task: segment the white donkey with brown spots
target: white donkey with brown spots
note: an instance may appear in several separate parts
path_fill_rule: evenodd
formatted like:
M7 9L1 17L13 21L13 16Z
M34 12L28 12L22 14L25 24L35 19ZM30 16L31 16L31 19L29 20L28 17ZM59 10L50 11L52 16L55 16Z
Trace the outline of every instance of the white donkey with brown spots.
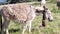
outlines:
M3 31L5 27L6 29L6 34L9 34L8 30L8 26L10 22L10 20L12 20L16 23L22 23L23 25L23 29L22 34L24 34L25 30L26 32L27 27L29 27L29 33L31 33L31 26L32 22L36 15L40 15L40 13L45 12L46 12L47 18L49 18L50 22L53 18L51 14L51 11L47 11L50 9L48 9L45 7L46 8L42 7L35 7L30 5L24 4L11 4L9 5L4 5L0 10L0 15L3 16L4 20L4 23L2 25L2 30L1 34L3 34Z

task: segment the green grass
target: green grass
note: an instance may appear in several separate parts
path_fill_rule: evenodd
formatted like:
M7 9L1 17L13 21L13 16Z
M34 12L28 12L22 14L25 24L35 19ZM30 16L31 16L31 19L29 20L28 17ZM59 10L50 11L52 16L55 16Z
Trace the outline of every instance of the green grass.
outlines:
M41 21L42 17L41 16L37 16L36 19L35 18L32 24L32 29L34 29L32 32L32 34L60 34L60 13L55 13L53 14L54 18L53 22L48 22L50 21L46 20L46 26L44 27L40 27L39 29L39 25L41 25ZM9 26L10 34L21 34L22 30L22 25L20 24L15 24L15 23L11 21L10 25ZM28 32L28 28L26 32L24 33L26 34L30 34Z
M59 11L56 5L56 4L51 3L47 3L48 8L52 11L54 19L52 22L48 22L50 21L46 20L46 26L44 27L39 27L39 25L41 25L42 16L37 16L34 20L32 24L32 31L33 29L32 34L60 34L60 9ZM22 24L18 24L13 22L12 20L9 26L9 30L10 34L21 34L22 30ZM24 33L26 34L30 34L28 32L28 28L26 32ZM39 5L39 4L38 3L38 5Z

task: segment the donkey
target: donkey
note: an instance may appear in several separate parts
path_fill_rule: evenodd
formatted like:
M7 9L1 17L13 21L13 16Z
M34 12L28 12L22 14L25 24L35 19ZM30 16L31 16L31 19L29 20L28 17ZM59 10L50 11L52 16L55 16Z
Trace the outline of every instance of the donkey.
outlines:
M24 4L10 4L12 5L7 5L3 6L1 10L0 11L1 17L2 15L4 19L4 23L2 25L2 30L1 34L3 34L3 31L5 27L6 29L6 34L9 34L8 30L8 26L10 22L10 20L12 20L16 23L22 23L23 25L23 29L22 34L24 34L25 30L26 32L27 27L29 27L29 33L31 33L31 29L32 21L34 20L35 16L40 15L40 13L47 12L45 14L48 19L49 17L49 21L52 21L53 19L51 12L51 11L44 6L45 7L35 7L30 5Z

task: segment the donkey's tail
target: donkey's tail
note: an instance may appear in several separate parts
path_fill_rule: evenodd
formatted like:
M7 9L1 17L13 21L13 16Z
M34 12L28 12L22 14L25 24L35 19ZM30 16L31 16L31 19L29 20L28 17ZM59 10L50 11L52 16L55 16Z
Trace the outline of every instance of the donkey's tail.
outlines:
M0 9L0 32L2 29L2 13Z

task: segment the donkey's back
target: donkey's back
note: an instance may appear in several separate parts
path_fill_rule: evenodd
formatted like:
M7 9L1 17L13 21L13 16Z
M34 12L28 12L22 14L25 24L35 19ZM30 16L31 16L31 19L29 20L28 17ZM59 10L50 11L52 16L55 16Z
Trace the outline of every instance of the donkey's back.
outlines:
M15 22L26 21L28 17L29 15L31 19L32 15L31 17L32 13L34 12L30 10L32 9L30 5L22 4L18 5L20 4L18 4L14 5L4 6L2 9L3 16L7 18L12 18ZM30 14L31 14L31 15L30 16Z

